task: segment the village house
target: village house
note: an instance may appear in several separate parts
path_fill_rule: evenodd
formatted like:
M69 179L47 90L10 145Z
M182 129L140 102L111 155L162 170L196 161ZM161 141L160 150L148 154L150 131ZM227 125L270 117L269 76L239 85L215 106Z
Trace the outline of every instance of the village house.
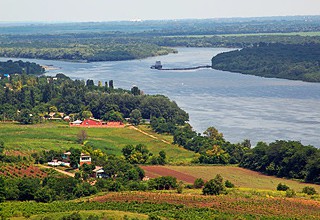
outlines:
M62 156L62 161L54 160L53 159L50 163L49 161L48 164L50 166L61 166L70 167L70 158L71 152L65 152ZM91 164L91 157L90 155L81 153L80 157L79 158L79 165L82 166L84 164Z
M108 177L105 173L104 169L102 168L104 167L96 166L94 170L93 171L93 177L96 178L104 178Z
M80 166L85 165L83 164L87 164L90 165L91 163L91 156L90 155L81 153L80 160Z

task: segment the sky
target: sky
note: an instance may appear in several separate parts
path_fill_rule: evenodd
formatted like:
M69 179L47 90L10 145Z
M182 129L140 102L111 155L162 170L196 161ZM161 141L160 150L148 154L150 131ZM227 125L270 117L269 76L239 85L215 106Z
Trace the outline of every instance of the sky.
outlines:
M0 0L0 22L12 22L19 21L23 22L34 21L44 22L77 21L104 21L127 20L139 19L146 20L181 19L192 18L196 18L200 19L205 18L245 17L283 16L292 15L320 15L320 0L157 0L63 0Z

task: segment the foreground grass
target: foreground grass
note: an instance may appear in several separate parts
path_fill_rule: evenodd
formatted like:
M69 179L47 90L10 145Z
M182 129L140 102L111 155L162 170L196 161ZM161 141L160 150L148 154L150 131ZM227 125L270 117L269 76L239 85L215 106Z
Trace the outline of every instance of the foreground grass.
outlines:
M122 220L125 219L148 219L148 215L129 212L120 211L108 210L91 210L89 211L77 211L83 219L86 219L93 216L102 219ZM69 216L74 214L76 212L66 212L54 213L46 214L34 215L29 217L27 216L23 217L23 212L16 211L15 213L15 217L9 218L12 220L22 220L27 219L36 220L40 220L47 219L45 220L61 219L66 216Z
M182 219L186 220L209 219L320 219L320 202L308 199L298 198L286 198L276 192L272 195L260 193L256 191L244 191L236 189L231 189L227 195L211 196L206 196L200 195L201 190L185 190L183 194L178 194L174 191L164 192L129 192L107 193L103 195L66 202L60 201L49 203L23 202L6 202L0 204L0 215L7 218L18 217L14 219L42 219L46 217L53 219L58 219L61 217L74 212L78 212L84 217L91 215L91 214L98 215L99 219L124 219L125 215L131 218L146 219L147 216L157 216L163 219Z
M95 147L100 149L108 154L121 155L121 149L128 144L136 145L141 143L146 145L149 150L154 154L158 154L159 151L163 150L167 153L168 161L172 163L181 163L191 161L193 157L194 153L172 144L162 142L161 139L155 139L127 127L123 128L71 128L65 123L48 123L32 125L24 125L9 123L0 123L0 139L5 142L6 151L13 154L17 153L22 154L29 155L33 152L45 150L59 150L64 151L72 147L77 148L81 148L81 145L77 143L77 135L80 130L85 130L88 135L88 141Z

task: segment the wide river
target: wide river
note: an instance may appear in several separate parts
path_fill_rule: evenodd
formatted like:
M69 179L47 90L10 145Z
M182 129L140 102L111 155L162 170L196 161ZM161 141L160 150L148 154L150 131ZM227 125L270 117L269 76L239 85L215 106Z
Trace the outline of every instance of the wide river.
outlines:
M209 69L203 69L188 71L161 71L149 69L157 60L161 60L164 68L179 67L185 67L210 64L211 58L216 54L230 50L223 48L177 48L179 53L165 56L149 58L143 60L89 63L79 63L56 61L21 59L32 61L44 65L52 65L62 69L50 70L47 74L51 75L61 72L75 79L92 79L96 82L114 80L115 87L129 89L135 84L147 94L163 94L177 102L180 107L189 113L191 126L201 134L206 128L213 126L223 133L226 139L232 142L240 142L245 139L250 139L252 144L262 141L269 142L276 140L297 140L305 144L310 144L320 148L320 83L310 83L279 79L264 78ZM7 60L2 57L0 60Z

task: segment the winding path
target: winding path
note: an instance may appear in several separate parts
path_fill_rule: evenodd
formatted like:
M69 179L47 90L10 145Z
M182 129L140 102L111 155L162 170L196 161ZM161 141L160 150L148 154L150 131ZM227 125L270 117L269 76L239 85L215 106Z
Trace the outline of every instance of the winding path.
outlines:
M54 169L54 170L70 177L74 177L75 175L76 174L72 173L61 170L58 169L50 166L47 166L39 164L40 167L48 169Z
M131 129L133 129L145 135L147 135L147 136L156 140L158 140L170 145L171 145L171 143L165 140L161 139L160 139L157 137L142 130L132 125L128 127Z

